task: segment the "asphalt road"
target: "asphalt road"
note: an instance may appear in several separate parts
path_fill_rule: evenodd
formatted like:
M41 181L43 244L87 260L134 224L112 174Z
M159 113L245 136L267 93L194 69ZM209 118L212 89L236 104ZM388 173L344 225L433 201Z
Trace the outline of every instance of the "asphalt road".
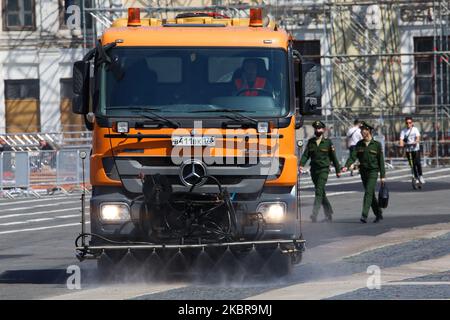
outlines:
M39 199L25 198L13 200L0 199L0 299L323 299L436 298L450 298L450 168L426 168L425 173L426 183L422 190L411 190L409 169L390 170L387 174L390 191L390 203L384 214L385 219L377 225L371 222L373 215L367 224L361 224L359 220L362 201L362 187L359 177L346 175L340 179L330 176L327 192L335 211L333 223L310 223L309 218L314 195L310 176L303 175L302 190L303 231L307 244L302 263L296 266L292 275L281 279L268 281L255 279L237 283L208 283L180 278L161 281L103 282L99 280L94 261L77 262L74 252L74 240L80 231L79 195L58 195ZM371 264L381 268L382 287L378 290L366 289L367 269ZM68 277L67 268L74 265L81 268L81 290L68 290L66 283Z

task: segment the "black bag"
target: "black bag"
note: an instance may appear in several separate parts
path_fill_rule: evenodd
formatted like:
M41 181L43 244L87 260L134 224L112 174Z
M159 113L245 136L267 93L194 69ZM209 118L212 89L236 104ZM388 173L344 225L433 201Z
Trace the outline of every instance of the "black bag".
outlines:
M389 197L389 191L386 185L386 183L382 184L379 190L378 197L379 206L382 208L386 208L388 207Z

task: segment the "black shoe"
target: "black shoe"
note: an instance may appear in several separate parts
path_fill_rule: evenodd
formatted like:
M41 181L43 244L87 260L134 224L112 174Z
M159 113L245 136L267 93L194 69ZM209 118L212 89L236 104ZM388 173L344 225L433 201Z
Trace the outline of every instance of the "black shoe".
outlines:
M367 219L362 217L360 220L362 223L367 223Z
M310 216L312 222L314 223L317 222L317 217L313 215Z
M374 221L372 222L377 223L381 220L382 220L382 217L381 216L377 216L374 220Z
M326 217L322 220L320 221L323 222L332 222L332 216L328 216Z

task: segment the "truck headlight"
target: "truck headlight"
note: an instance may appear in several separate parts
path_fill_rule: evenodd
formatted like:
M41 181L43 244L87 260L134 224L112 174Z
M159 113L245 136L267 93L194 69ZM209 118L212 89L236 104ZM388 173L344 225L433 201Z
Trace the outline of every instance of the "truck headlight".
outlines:
M117 121L119 122L114 122L112 126L113 131L119 133L128 133L129 131L129 126L128 122L124 121Z
M122 222L129 221L130 219L130 210L129 206L125 203L103 203L101 206L100 213L100 217L103 222L110 223Z
M257 208L257 212L260 212L263 216L267 223L279 223L283 221L285 217L286 213L286 203L282 202L264 202L259 204Z
M268 133L269 131L269 123L267 122L258 122L257 125L257 129L258 133Z

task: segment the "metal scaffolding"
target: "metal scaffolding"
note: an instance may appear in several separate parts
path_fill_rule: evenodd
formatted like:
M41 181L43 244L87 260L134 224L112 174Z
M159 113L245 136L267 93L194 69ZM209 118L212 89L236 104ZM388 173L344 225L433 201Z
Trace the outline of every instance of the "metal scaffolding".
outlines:
M322 62L323 75L327 78L330 100L323 108L323 117L333 129L334 137L343 135L354 118L365 119L377 124L378 134L383 136L391 146L398 137L403 118L407 115L412 115L419 120L421 127L429 131L428 143L433 142L429 152L436 165L450 160L450 133L449 129L450 111L450 56L449 47L450 5L448 1L440 0L429 1L423 0L410 1L406 0L354 1L343 0L327 1L278 1L268 1L272 14L276 16L281 25L296 35L300 35L313 32L321 43L322 52L309 58L320 58ZM415 77L417 70L417 60L424 57L432 57L434 74L430 84L433 91L434 100L427 103L405 102L408 91L416 88ZM401 32L424 31L427 36L433 38L433 47L425 52L416 52L414 46L405 49L405 41L413 42L412 36L405 38ZM409 64L409 85L405 87L408 77L405 71ZM391 150L391 154L399 154L397 150Z

